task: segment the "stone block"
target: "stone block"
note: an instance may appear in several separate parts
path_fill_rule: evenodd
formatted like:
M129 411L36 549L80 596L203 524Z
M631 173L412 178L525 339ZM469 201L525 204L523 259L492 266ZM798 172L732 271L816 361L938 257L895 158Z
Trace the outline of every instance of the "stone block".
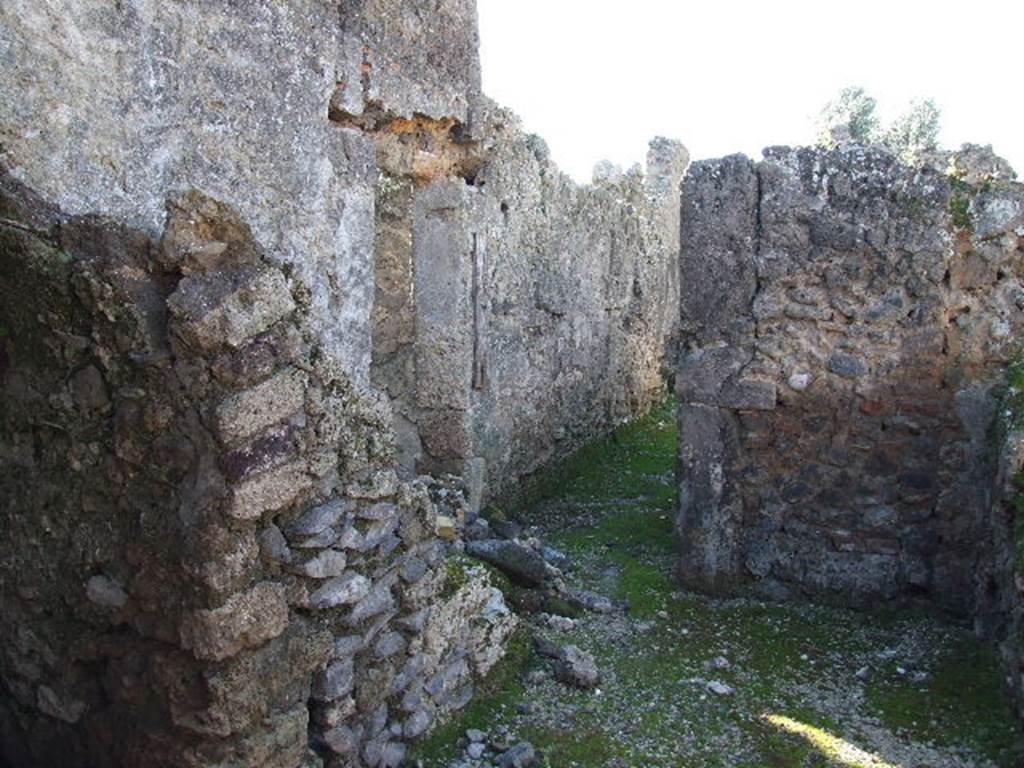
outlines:
M210 610L202 609L192 611L183 618L180 630L180 638L183 647L190 650L198 659L219 660L231 657L244 649L257 647L281 634L287 626L289 618L284 586L273 582L261 582L248 591L234 595L218 608Z
M347 559L345 553L335 550L327 549L320 552L315 556L295 568L296 572L305 577L315 579L326 579L341 576L346 568Z
M261 266L245 266L240 268L187 276L180 281L177 288L167 301L173 320L172 327L188 342L203 351L211 351L223 346L238 348L294 311L295 304L285 278L279 270Z
M719 344L693 351L681 357L676 382L676 391L681 401L691 403L718 404L721 392L727 381L736 376L751 359L751 354L739 348L723 344Z
M227 511L230 516L243 520L257 519L267 512L277 511L294 503L310 490L313 484L313 479L308 473L305 461L295 461L248 478L233 488Z
M128 600L128 595L120 584L104 575L96 575L89 579L86 586L86 596L89 601L102 607L116 610L124 607Z
M326 609L356 603L363 599L370 591L371 586L368 578L356 573L350 573L331 579L325 583L312 594L309 599L310 606L317 609Z
M288 369L277 374L255 387L229 396L217 407L215 418L217 434L225 444L236 445L253 437L264 430L285 420L302 410L304 402L306 381L305 375L293 369Z
M860 356L848 353L838 351L830 355L827 361L828 370L846 378L858 378L864 376L868 371L868 366L866 361Z
M289 536L299 538L315 536L338 524L346 514L354 508L354 504L350 500L341 498L333 498L310 509L286 527Z
M314 677L311 693L312 698L324 701L331 701L343 698L353 691L355 677L353 660L349 658L330 662L326 667L318 672Z
M385 580L372 588L354 607L346 620L347 626L355 626L370 618L392 610L396 605L389 581Z

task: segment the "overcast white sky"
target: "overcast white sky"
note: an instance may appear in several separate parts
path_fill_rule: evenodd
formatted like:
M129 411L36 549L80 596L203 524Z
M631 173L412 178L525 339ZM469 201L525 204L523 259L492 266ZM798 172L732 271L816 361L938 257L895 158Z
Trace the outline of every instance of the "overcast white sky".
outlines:
M521 115L528 130L545 137L559 166L580 180L589 180L594 162L606 158L624 166L643 160L648 140L656 134L681 139L696 159L741 151L758 158L763 146L811 142L814 118L823 104L844 85L861 84L878 99L881 118L895 116L911 98L932 96L943 110L942 145L956 147L963 142L990 143L1024 176L1024 3L1019 0L852 0L753 0L655 1L604 2L600 0L479 0L484 92Z

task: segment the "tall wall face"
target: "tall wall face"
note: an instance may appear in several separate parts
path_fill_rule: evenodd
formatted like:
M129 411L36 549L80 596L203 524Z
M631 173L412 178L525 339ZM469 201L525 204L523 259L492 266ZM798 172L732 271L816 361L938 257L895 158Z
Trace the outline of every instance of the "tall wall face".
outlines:
M470 156L459 175L419 176L413 163L398 164L401 173L382 192L380 231L385 234L378 270L378 322L375 328L374 376L394 399L405 463L411 470L455 472L471 478L480 495L494 496L511 487L517 479L647 408L661 391L667 348L676 328L678 221L678 185L688 159L680 144L661 139L652 143L646 179L636 174L579 187L556 169L540 139L524 134L513 114L486 104L475 117L471 147L448 148L449 154Z
M369 388L377 165L373 140L328 118L356 87L359 105L462 122L479 87L472 3L333 4L309 1L263 4L129 2L107 8L71 0L60 5L8 2L0 12L0 146L0 441L3 538L0 542L0 759L5 765L296 766L312 744L331 765L398 765L405 746L442 712L466 702L475 676L493 663L513 623L494 591L478 578L449 595L430 486L396 480L389 402Z
M978 606L975 623L978 634L997 642L1010 691L1019 716L1024 716L1024 573L1022 559L1022 533L1019 518L1024 498L1024 433L1018 429L1007 433L1002 440L997 457L986 543L990 553L979 572Z
M726 592L751 587L773 596L804 592L860 603L881 599L921 598L963 615L974 607L974 577L984 539L992 463L988 434L995 410L995 387L1022 326L1021 186L1004 182L975 186L926 169L907 168L879 149L847 147L832 151L771 149L760 164L739 156L694 164L684 184L682 207L682 352L677 382L680 399L680 574L691 587Z

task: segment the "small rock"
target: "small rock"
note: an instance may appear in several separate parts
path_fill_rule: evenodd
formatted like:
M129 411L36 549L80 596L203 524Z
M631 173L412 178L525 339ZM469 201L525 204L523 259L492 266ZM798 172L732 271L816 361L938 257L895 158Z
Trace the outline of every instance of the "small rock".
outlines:
M802 391L806 390L810 383L812 377L809 373L803 372L796 372L789 376L787 383L791 389L802 392Z
M380 768L398 768L402 763L405 757L408 747L404 743L398 742L389 742L383 747L381 759L379 764Z
M374 653L377 659L388 658L405 650L408 645L404 637L400 632L393 631L382 636L376 643L374 647Z
M615 606L609 598L595 593L584 590L571 590L567 596L570 602L574 603L587 610L597 613L610 613L615 610Z
M547 622L548 626L555 630L564 631L572 631L575 627L575 623L572 618L554 615L548 618Z
M447 541L453 541L458 538L458 534L455 522L451 517L444 515L437 515L435 522L435 531L438 537Z
M473 759L480 759L484 754L486 750L486 746L481 743L474 742L467 745L466 752L469 757Z
M414 556L407 559L401 567L400 572L401 578L405 581L411 583L416 583L422 579L429 571L429 566L423 559Z
M355 603L363 599L370 592L370 583L363 575L350 573L343 576L329 580L311 595L309 601L312 607L320 609Z
M284 535L278 527L271 523L259 535L260 552L264 560L271 563L289 563L292 558L292 554Z
M501 754L497 759L497 765L501 768L528 768L536 763L536 754L532 745L527 742L521 742Z
M868 679L870 675L870 669L868 666L864 666L856 671L855 676L858 679L863 681Z
M600 681L600 675L593 656L574 645L569 645L562 649L561 658L555 665L555 678L564 683L576 687L586 689L596 687Z
M727 670L731 668L730 662L723 656L718 656L704 664L705 668L710 669L714 669Z
M312 508L305 513L287 527L287 533L293 537L310 537L321 533L337 523L341 518L352 506L351 502L344 499L336 498Z
M465 734L467 739L472 743L480 743L485 741L486 735L484 732L477 729L468 729Z
M540 636L533 636L533 647L536 654L543 657L559 660L562 658L562 650L555 643Z
M516 705L516 712L521 715L528 715L532 713L533 709L532 705L527 702L521 702Z
M829 357L827 364L828 370L841 376L848 378L857 378L865 375L868 371L868 366L864 359L856 355L837 351Z
M559 570L564 572L571 569L571 562L567 555L559 550L547 545L542 545L540 551L541 555L545 561Z
M467 542L465 549L466 553L492 565L501 570L515 581L532 586L539 586L544 582L547 572L546 565L542 557L533 550L510 540L491 539L487 540Z
M314 676L311 692L313 698L323 701L331 701L339 699L352 691L354 683L354 666L351 658L332 662Z
M96 575L89 579L86 586L86 595L88 600L102 607L116 609L120 609L127 603L128 595L120 584L104 575Z
M347 559L345 554L335 550L327 549L322 551L313 558L307 561L296 569L303 575L313 579L324 579L336 577L343 574L346 567Z
M487 520L483 518L479 518L466 525L464 531L464 536L465 540L470 541L485 540L493 537L492 532Z
M719 681L711 681L707 683L706 688L711 692L719 696L732 696L736 691L730 686Z
M491 522L491 528L498 537L505 539L516 539L522 534L522 527L516 522L507 520Z

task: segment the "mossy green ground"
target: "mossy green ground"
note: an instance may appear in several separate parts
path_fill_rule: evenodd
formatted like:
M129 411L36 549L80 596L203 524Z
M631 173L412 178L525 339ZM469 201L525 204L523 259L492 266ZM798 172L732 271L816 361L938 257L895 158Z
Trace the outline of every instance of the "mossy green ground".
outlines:
M1011 768L1024 764L1021 738L1003 694L994 654L963 629L939 624L926 617L893 611L875 615L811 605L773 605L748 600L714 601L678 591L672 577L674 550L672 527L676 434L673 403L669 400L645 418L621 428L610 439L587 447L526 488L521 505L504 513L539 527L548 541L564 550L576 562L572 583L629 602L628 614L583 616L571 632L540 631L559 643L575 643L594 654L604 678L598 691L577 691L549 679L528 681L527 671L546 668L546 663L530 655L525 635L519 635L508 656L467 709L420 744L413 757L432 767L461 764L458 737L469 727L492 732L506 726L515 738L531 741L551 768L715 766L737 768L980 766ZM715 696L705 685L713 679L735 688L733 696ZM728 660L728 669L714 666L718 657ZM516 709L529 703L527 715Z

